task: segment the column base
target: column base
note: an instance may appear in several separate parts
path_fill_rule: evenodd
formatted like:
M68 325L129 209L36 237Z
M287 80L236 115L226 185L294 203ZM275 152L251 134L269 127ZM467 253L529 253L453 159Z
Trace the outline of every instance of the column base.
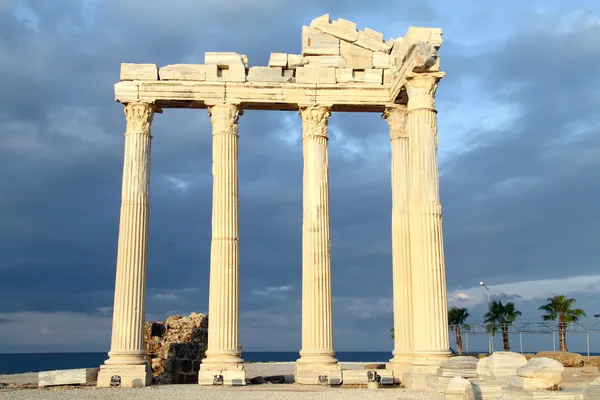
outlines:
M412 353L395 353L393 358L386 364L386 369L392 370L394 374L394 380L396 384L402 383L402 378L404 373L410 371L410 363L412 359Z
M426 376L435 376L441 362L449 358L451 354L449 351L440 351L416 352L413 352L408 369L403 373L402 378L403 385L407 388L412 389L426 389Z
M246 373L243 364L239 363L235 364L217 363L204 363L205 360L201 363L198 375L198 381L199 385L217 385L240 386L246 385ZM218 375L222 376L222 380L218 380Z
M147 363L142 365L135 365L127 364L123 365L113 364L109 364L101 365L97 380L97 387L111 387L111 381L113 376L117 376L120 377L120 383L119 387L131 388L132 387L144 387L150 384L152 380L152 375L150 366Z
M325 364L325 363L304 362L301 357L297 362L294 375L295 379L295 383L306 385L340 385L342 382L342 372L341 367L334 358L334 363Z

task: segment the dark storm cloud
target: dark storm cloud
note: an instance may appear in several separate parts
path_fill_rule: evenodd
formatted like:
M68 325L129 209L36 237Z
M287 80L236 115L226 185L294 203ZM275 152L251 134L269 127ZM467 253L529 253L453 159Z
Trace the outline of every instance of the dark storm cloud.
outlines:
M171 1L168 5L145 1L19 1L34 12L34 20L14 18L14 1L0 7L0 85L4 94L0 102L0 312L83 312L92 317L111 313L120 198L124 121L122 106L113 102L113 85L118 79L120 62L150 62L162 65L184 62L203 63L204 51L235 51L247 54L251 65L266 65L270 52L300 52L300 27L325 12L383 31L386 37L403 35L407 25L444 26L445 17L425 2L381 2L366 14L363 1L305 1L300 8L283 1ZM456 132L440 132L440 146L457 134L471 150L447 157L441 172L449 287L468 286L481 279L513 280L518 276L548 277L591 272L598 254L592 243L600 228L595 222L599 212L589 202L599 194L592 175L597 166L594 110L598 109L597 81L592 72L577 76L582 61L597 66L599 27L581 25L560 33L542 28L508 37L504 43L476 51L451 37L441 50L447 75L437 92L440 115L463 100L465 82L474 82L478 92L520 111L509 124L490 127L471 124ZM266 347L269 343L284 350L299 344L301 277L302 159L298 113L246 112L240 119L240 286L242 343ZM379 115L335 114L330 118L330 156L332 265L336 342L349 349L371 340L374 331L387 347L391 317L390 173L388 127ZM154 119L148 285L148 318L160 318L172 313L202 312L207 309L211 210L211 126L206 110L168 110Z

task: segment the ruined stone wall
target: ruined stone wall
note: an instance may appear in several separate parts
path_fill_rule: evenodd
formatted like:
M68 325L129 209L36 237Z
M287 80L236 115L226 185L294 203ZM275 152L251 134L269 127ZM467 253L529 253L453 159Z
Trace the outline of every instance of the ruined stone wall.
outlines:
M152 366L153 384L197 384L199 367L207 346L208 328L208 317L204 314L193 313L188 316L177 315L168 317L164 322L145 322L145 349L146 357Z

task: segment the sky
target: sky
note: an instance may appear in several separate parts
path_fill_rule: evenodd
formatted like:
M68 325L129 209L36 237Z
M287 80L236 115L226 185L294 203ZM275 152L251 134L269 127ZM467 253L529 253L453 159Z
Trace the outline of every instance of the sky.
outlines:
M519 321L542 321L537 307L555 293L574 297L600 332L600 299L600 202L600 90L600 4L596 1L400 1L309 0L292 3L281 0L154 0L0 0L0 352L109 351L113 298L125 122L122 105L114 102L113 84L119 81L120 62L167 64L203 62L207 51L232 51L248 55L250 65L266 65L271 52L300 53L302 26L324 13L356 22L358 29L368 27L384 33L385 39L403 36L409 26L442 27L445 41L440 51L441 69L447 73L437 89L440 177L449 304L469 308L471 323L481 323L488 297L513 302L523 313ZM295 112L246 111L239 122L240 238L240 335L244 351L298 351L301 343L301 250L302 172L301 119ZM391 208L389 129L381 115L333 113L329 122L330 184L334 349L392 351ZM157 321L176 313L207 312L212 189L211 164L211 126L206 110L168 110L154 117L146 320ZM570 349L585 351L583 335L571 334ZM541 340L524 340L526 346L552 346L551 335ZM486 338L472 335L472 347L487 348ZM592 351L600 352L600 335L591 335ZM482 280L490 289L490 294L478 284Z

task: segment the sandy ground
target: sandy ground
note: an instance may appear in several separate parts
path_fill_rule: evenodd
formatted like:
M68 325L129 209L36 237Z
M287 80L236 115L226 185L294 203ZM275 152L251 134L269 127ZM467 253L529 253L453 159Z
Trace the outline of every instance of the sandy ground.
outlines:
M26 373L13 375L0 375L0 383L9 384L8 388L0 388L0 399L91 399L161 399L170 398L183 400L200 398L209 400L258 399L329 399L333 400L356 399L440 400L445 399L441 394L396 388L385 388L370 390L362 388L304 386L293 384L274 384L248 385L244 387L209 387L193 385L176 385L154 386L138 389L99 389L92 386L84 387L54 387L41 389L37 388L38 373ZM293 375L295 362L286 363L246 363L247 377L281 375ZM585 373L584 368L565 368L562 387L577 388L594 379L598 374ZM363 369L364 363L340 363L343 369Z

